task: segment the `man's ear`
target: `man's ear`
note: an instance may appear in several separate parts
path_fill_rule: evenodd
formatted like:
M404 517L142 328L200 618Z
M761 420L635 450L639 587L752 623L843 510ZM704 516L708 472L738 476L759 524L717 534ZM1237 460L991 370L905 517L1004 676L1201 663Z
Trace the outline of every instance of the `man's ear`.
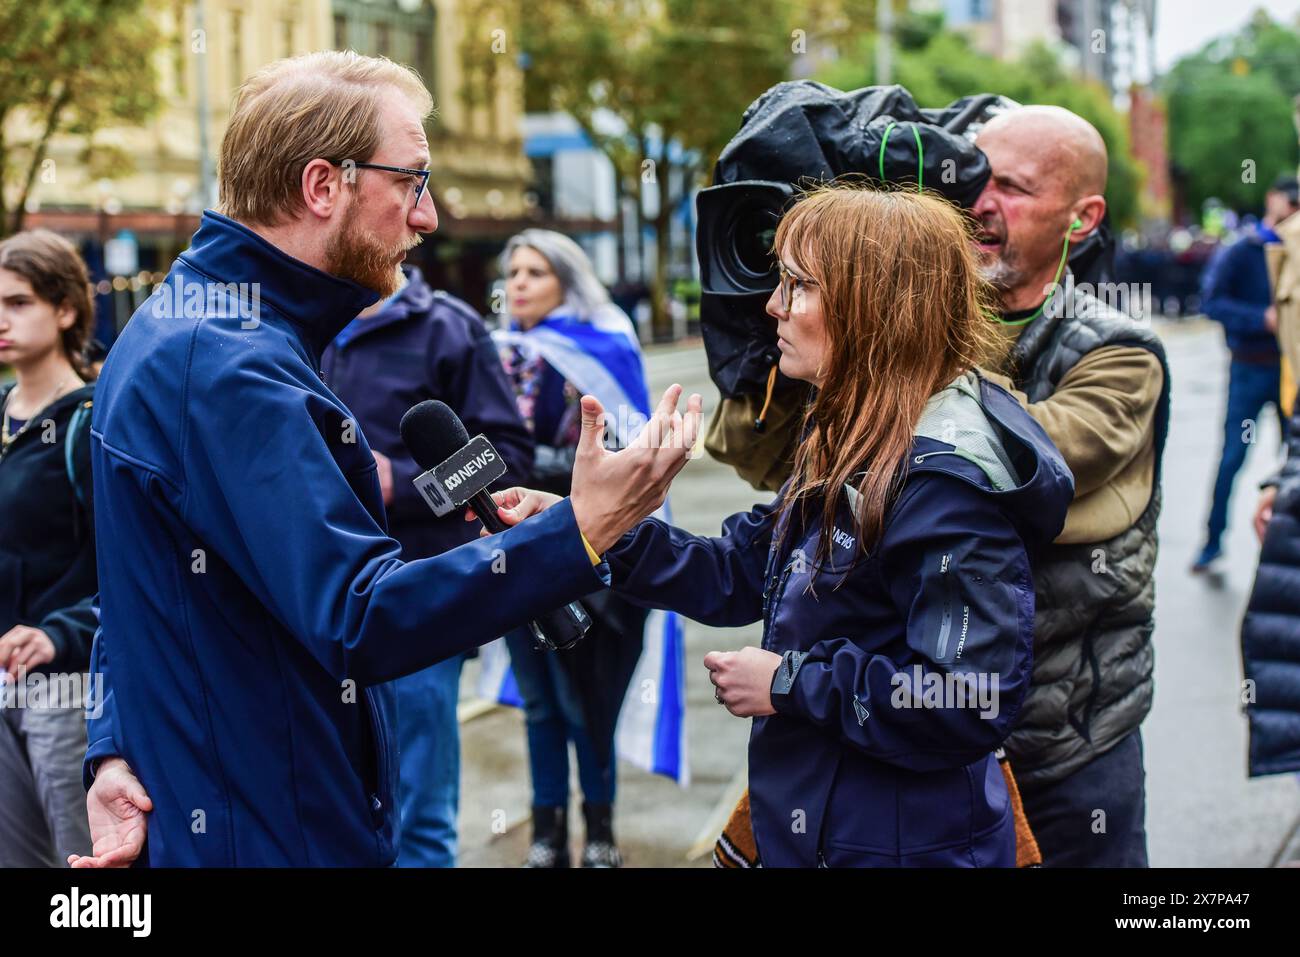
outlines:
M321 219L330 219L340 201L343 187L342 180L342 170L321 158L314 158L304 168L301 179L302 197L306 208L309 213Z
M1103 219L1106 211L1106 202L1104 197L1098 194L1094 194L1083 198L1075 204L1072 219L1077 219L1081 225L1069 233L1069 238L1072 243L1080 242L1088 236L1099 226Z

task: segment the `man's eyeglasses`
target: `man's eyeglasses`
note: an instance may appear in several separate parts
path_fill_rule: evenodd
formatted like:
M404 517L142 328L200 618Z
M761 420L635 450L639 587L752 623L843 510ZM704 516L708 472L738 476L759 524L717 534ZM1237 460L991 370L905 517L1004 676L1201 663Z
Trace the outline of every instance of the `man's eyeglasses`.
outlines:
M372 169L407 175L413 178L412 187L414 191L414 205L418 206L427 187L428 180L431 174L431 170L390 166L386 165L363 162L344 161L344 162L330 161L336 166L345 167L350 164L354 168Z
M817 287L818 283L813 280L797 276L786 267L781 261L777 259L777 264L779 276L780 300L783 312L789 312L793 303L793 294L796 286L801 289L809 287Z

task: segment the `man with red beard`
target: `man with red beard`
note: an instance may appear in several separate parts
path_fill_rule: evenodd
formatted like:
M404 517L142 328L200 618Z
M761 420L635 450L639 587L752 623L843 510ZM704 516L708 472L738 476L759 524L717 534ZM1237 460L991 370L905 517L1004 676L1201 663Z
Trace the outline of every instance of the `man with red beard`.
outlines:
M1160 462L1168 427L1169 377L1162 344L1149 328L1110 306L1113 291L1076 286L1065 265L1070 247L1096 230L1106 211L1107 150L1098 132L1082 118L1059 107L1033 106L1002 113L981 130L976 141L991 162L992 178L971 211L979 226L977 240L987 276L1001 298L997 324L1007 346L1000 376L991 376L1012 390L1060 449L1076 480L1075 496L1061 535L1032 565L1036 596L1033 681L1016 728L1006 743L1030 823L1048 866L1146 866L1144 771L1139 727L1152 704L1154 577L1160 497Z
M94 850L72 866L123 866L144 855L153 866L387 866L395 858L397 761L391 681L478 646L602 585L602 553L660 504L696 438L700 399L693 397L684 418L676 410L680 387L670 388L640 439L619 454L603 450L600 403L586 396L571 498L525 526L406 563L387 527L375 458L353 415L320 378L322 351L360 311L397 290L404 253L438 222L427 187L429 154L423 123L433 104L418 75L385 59L325 51L273 63L249 79L238 93L220 154L222 213L208 211L163 288L135 313L104 364L91 425L91 458L100 556L100 623L90 663L107 692L88 712L89 745L83 769Z

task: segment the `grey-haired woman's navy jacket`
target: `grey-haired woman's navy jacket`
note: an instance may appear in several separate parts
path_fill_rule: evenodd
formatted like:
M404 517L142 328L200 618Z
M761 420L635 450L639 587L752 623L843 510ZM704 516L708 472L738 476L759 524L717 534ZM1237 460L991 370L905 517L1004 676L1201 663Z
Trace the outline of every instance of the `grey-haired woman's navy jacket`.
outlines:
M781 499L726 519L720 538L698 537L651 519L634 528L607 556L615 589L642 605L672 609L711 626L737 626L763 621L763 647L784 656L772 683L775 715L754 718L749 749L750 802L760 861L766 866L1011 866L1015 859L1013 822L1007 792L994 752L1011 729L1030 680L1034 610L1029 554L1059 534L1073 493L1073 478L1048 436L1008 393L971 373L932 398L918 427L901 489L889 511L881 541L864 556L858 545L852 511L856 490L844 490L827 562L813 581L821 527L820 504L811 509L805 525L794 512L785 535L775 535Z

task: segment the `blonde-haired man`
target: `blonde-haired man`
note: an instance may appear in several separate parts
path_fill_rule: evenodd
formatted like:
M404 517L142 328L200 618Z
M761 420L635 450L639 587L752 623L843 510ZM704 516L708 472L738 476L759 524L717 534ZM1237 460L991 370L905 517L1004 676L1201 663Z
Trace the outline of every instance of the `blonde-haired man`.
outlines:
M422 123L432 104L416 74L389 61L345 53L317 53L271 64L241 88L221 151L221 213L209 211L162 286L138 309L104 365L91 432L98 540L113 551L100 576L101 625L91 662L107 691L91 715L85 770L94 856L69 859L74 866L127 866L145 850L153 866L388 865L395 859L395 762L390 681L473 647L594 589L604 580L599 554L661 503L698 430L698 396L677 414L678 387L668 390L644 439L623 453L603 450L599 403L584 399L584 432L570 501L522 527L427 559L402 563L397 542L388 537L375 459L349 411L318 377L322 350L358 312L396 289L405 252L438 224L427 186L429 154Z

